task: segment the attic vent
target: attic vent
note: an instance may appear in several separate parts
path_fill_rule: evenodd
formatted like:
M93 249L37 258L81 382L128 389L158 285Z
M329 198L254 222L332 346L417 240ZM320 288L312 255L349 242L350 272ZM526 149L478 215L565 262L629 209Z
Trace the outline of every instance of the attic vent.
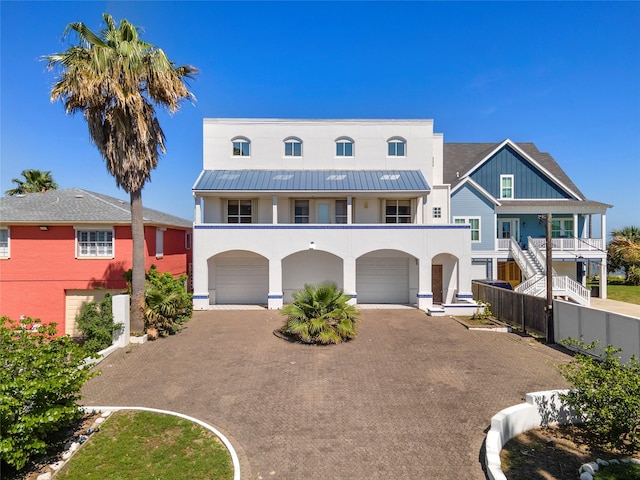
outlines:
M238 174L223 174L221 175L220 175L219 179L224 180L234 180L238 178L239 178L240 175Z
M293 178L293 174L287 174L285 175L277 175L273 177L273 180L289 180Z
M385 174L380 177L381 180L398 180L400 177L400 175L398 174Z
M75 197L76 198L84 198L84 196L80 194L76 194Z
M326 180L343 180L347 177L346 176L345 174L341 174L339 175L328 175L330 176L326 177Z

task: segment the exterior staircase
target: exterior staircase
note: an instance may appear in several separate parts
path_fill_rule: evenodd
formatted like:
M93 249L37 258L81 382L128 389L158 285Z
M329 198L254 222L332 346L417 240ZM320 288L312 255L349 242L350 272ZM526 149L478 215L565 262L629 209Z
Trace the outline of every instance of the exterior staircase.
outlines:
M522 283L515 288L515 291L526 294L545 298L547 285L546 266L546 255L535 244L529 236L528 238L528 250L522 250L518 243L512 237L510 241L510 253L520 268L525 279ZM552 289L554 297L562 297L575 302L581 305L590 305L590 291L574 280L566 276L558 275L554 268L552 272Z

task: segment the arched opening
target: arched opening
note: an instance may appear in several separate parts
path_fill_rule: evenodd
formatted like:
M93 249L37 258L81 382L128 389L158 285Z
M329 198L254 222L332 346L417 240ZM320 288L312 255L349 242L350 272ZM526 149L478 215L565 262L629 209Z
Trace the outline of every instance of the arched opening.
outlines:
M255 304L259 305L267 304L269 285L269 263L267 258L250 251L235 250L221 253L208 259L209 291L210 304Z
M404 252L393 250L378 250L363 255L356 260L356 287L358 303L405 304L415 303L418 284L418 263L416 258Z
M334 282L339 288L343 288L343 262L342 258L327 252L321 251L310 250L297 252L285 257L282 261L282 271L283 299L284 303L290 303L292 300L292 293L304 287L305 284L318 284L326 282Z

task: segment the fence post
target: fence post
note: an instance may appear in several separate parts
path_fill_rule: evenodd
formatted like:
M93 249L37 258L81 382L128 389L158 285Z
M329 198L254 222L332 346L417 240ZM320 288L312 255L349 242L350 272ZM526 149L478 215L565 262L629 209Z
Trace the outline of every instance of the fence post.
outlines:
M112 310L114 321L114 323L122 323L123 328L114 334L113 344L118 346L120 348L126 347L129 343L130 337L130 302L129 295L125 294L120 295L116 295L112 297Z

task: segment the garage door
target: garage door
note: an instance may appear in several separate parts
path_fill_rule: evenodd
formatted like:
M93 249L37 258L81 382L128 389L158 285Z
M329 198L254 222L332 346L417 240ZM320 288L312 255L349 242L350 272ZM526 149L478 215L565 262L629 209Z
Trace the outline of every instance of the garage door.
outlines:
M65 305L65 333L73 337L81 336L81 334L77 327L76 319L85 304L95 301L99 301L103 300L105 295L108 291L114 295L124 292L121 290L66 290Z
M263 258L223 258L217 260L215 264L216 270L215 274L216 304L266 304L268 295L268 260Z
M386 303L409 304L409 258L388 257L386 258L362 258L357 261L356 276L356 287L358 298L358 303Z

